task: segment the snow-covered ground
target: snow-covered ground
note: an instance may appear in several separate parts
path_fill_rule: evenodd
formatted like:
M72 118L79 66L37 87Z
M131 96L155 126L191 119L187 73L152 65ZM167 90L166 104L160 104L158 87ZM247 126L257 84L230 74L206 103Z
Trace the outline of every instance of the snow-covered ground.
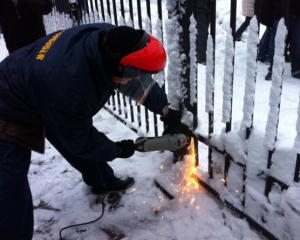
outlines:
M168 152L136 153L129 159L117 159L110 163L116 175L122 178L129 176L135 177L135 184L123 194L118 208L114 209L108 198L103 217L97 222L64 230L61 234L68 239L104 240L113 239L133 240L172 239L181 240L185 239L198 240L237 239L244 240L265 239L251 228L246 221L237 217L204 189L190 178L186 171L196 171L200 178L207 179L207 146L199 144L200 163L197 169L193 168L192 158L187 156L184 162L173 163L172 154ZM247 164L246 211L254 220L261 221L260 216L264 214L265 226L281 239L299 239L300 234L297 228L300 218L300 187L298 183L293 182L293 178L296 153L293 149L296 133L296 127L300 82L290 76L290 64L285 64L281 109L277 142L271 170L266 169L267 151L263 146L269 109L269 99L272 82L263 80L269 66L258 62L255 104L254 126L250 139L244 142L244 131L241 127L243 116L243 105L246 70L248 32L244 33L242 42L236 42L235 55L233 109L233 131L229 134L223 134L222 112L223 94L222 87L224 75L225 42L229 21L229 0L217 0L216 58L215 87L215 132L213 140L222 148L225 143L226 148L236 160ZM80 174L64 160L62 156L50 144L46 142L46 153L42 155L33 153L29 177L35 208L34 239L58 239L60 229L70 225L91 221L99 217L102 209L100 204L94 204L98 197L92 194L90 189L82 181ZM228 189L224 189L222 182L223 175L215 172L215 178L210 182L221 194L222 198L229 200L239 207L240 200L243 196L239 193L243 183L241 175L242 171L239 166L232 164L229 170ZM94 123L98 130L105 133L111 140L135 139L139 136L130 130L103 109L94 118ZM207 135L207 113L205 113L205 67L198 64L198 93L200 133ZM290 188L284 193L275 188L271 192L268 199L264 197L264 179L257 176L262 170L286 183ZM160 183L176 197L170 201L154 184L155 180ZM6 57L7 53L3 39L0 38L0 60ZM241 16L241 0L238 0L237 28L245 18ZM214 153L213 161L222 166L224 159L220 154ZM241 150L249 152L246 157Z

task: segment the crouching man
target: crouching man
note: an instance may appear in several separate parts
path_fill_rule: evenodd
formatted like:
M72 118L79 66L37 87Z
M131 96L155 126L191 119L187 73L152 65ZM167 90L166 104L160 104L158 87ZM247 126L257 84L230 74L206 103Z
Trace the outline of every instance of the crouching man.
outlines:
M134 183L134 178L121 179L114 176L114 172L107 162L111 161L117 158L128 158L132 156L135 150L133 140L112 141L94 127L92 118L116 91L120 92L146 107L151 111L161 115L161 119L166 125L176 127L180 122L180 112L165 108L168 104L166 95L156 82L156 78L166 65L166 53L162 45L157 39L143 31L124 26L116 27L107 23L84 25L50 34L33 43L14 52L0 63L0 239L5 240L20 239L24 240L31 239L33 235L33 215L32 198L27 178L32 150L43 154L45 137L62 155L68 162L82 174L83 181L90 186L95 194L99 194L109 191L117 191L126 189Z

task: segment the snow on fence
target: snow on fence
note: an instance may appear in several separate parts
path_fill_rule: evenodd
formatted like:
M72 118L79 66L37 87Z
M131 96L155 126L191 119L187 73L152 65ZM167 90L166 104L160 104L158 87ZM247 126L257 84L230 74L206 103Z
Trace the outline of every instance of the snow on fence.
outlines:
M235 96L234 81L235 61L235 46L232 35L235 31L236 13L236 0L231 0L230 19L229 28L225 45L225 55L222 86L222 121L225 125L220 133L215 129L216 109L216 89L218 85L215 74L216 68L215 50L216 46L216 1L211 0L211 17L210 34L207 44L207 56L206 75L204 84L205 98L205 107L199 109L199 79L197 80L196 48L197 34L195 17L195 5L197 1L173 0L142 0L78 0L70 0L70 3L60 0L55 2L55 10L45 18L46 32L52 32L60 29L88 23L106 22L118 25L126 25L145 30L158 38L166 46L168 57L168 63L164 74L158 81L168 94L171 107L178 108L182 102L186 111L192 113L194 136L199 141L195 141L196 153L195 157L198 164L198 182L221 201L269 239L297 239L300 235L300 230L294 224L300 221L299 184L300 160L300 103L298 109L294 145L286 148L280 148L277 144L278 131L280 114L284 64L283 55L284 41L286 30L283 21L280 22L276 38L276 48L274 60L273 77L269 100L269 110L266 123L265 132L256 127L254 119L255 113L255 99L257 99L257 64L258 24L255 16L251 21L248 37L245 85L241 118L237 121L233 130L232 117L235 106L232 101ZM158 136L163 132L163 126L157 117L142 106L138 106L117 92L109 101L104 108L139 135L150 136ZM207 120L199 119L203 116L204 108L206 112ZM207 123L207 131L203 131L203 122Z

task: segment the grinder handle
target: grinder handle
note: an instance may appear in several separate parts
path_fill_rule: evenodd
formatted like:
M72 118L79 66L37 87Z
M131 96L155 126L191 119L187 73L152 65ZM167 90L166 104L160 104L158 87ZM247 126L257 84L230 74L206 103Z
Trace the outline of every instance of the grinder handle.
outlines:
M184 147L188 144L187 137L183 134L167 134L160 137L141 137L136 139L135 143L136 151L144 152L155 151L159 151L166 150L175 151Z

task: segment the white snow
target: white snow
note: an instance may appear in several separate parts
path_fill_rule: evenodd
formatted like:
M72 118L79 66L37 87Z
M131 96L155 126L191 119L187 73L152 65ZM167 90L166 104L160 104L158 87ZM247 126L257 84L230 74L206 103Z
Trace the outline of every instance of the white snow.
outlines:
M97 222L64 230L61 234L68 239L103 240L115 239L132 240L176 240L218 240L229 239L250 240L265 239L251 228L245 220L239 218L224 206L203 188L195 183L189 173L194 174L211 185L219 192L222 199L228 201L265 227L269 228L278 238L292 240L299 239L300 205L300 184L293 181L296 158L300 146L299 99L300 82L290 75L290 62L284 65L277 141L268 146L275 147L271 169L266 169L269 148L264 147L265 133L271 102L278 103L278 90L274 96L269 94L275 83L264 80L268 66L262 63L257 63L256 84L254 83L255 69L254 57L255 53L254 45L256 40L247 30L243 35L243 41L235 44L235 64L234 69L229 65L233 51L227 31L229 24L229 0L217 0L217 15L215 61L215 79L212 75L212 58L208 57L208 70L202 65L198 65L198 120L199 124L196 133L207 134L208 122L207 112L212 110L212 93L214 93L214 133L209 141L221 150L226 149L237 163L247 164L247 180L243 181L244 168L232 161L227 176L227 188L223 185L224 156L217 152L213 152L214 178L208 179L207 147L199 143L199 166L195 169L192 156L187 156L184 162L173 163L172 152L135 153L130 159L117 159L110 163L118 177L133 176L136 183L122 195L121 206L114 211L109 211L109 203L105 208L104 216ZM47 142L44 156L33 152L31 166L28 174L35 208L34 213L34 240L51 239L59 239L59 230L69 225L91 221L101 216L102 207L95 203L97 197L91 193L91 189L82 182L81 175ZM179 60L183 57L179 55L178 33L182 31L173 18L152 24L157 29L153 34L159 37L163 34L160 29L163 23L169 39L164 39L169 58L168 62L167 89L172 107L178 107L178 98L182 97L180 74L182 67ZM125 139L135 139L139 136L117 120L105 110L101 110L94 118L94 126L114 141ZM224 124L229 118L230 107L228 102L223 106L223 75L229 76L234 71L233 89L229 89L225 100L233 99L232 117L233 127L229 133L224 133ZM288 190L282 192L276 184L272 188L268 198L264 197L265 178L270 175L289 185ZM61 20L67 17L59 15L56 22L46 26L51 31L71 26L72 22ZM154 184L155 179L176 198L170 201ZM253 127L249 140L245 140L245 128L251 124L251 113L254 112ZM0 60L8 55L2 36L0 34ZM245 20L240 14L242 0L238 0L237 8L237 27ZM132 21L126 16L124 22L128 25L138 26L136 18ZM173 9L176 1L167 0L165 9ZM212 39L208 39L208 54L212 56ZM228 51L229 58L224 69L225 51ZM143 18L147 18L146 9L142 3ZM190 121L193 115L187 112L185 119ZM275 62L280 74L282 64ZM138 133L151 135L140 128ZM254 31L255 24L253 19L250 27ZM137 126L128 120L127 126ZM254 110L249 106L255 100ZM240 203L243 199L246 203L244 208ZM246 194L241 193L244 185L246 189ZM244 99L249 102L245 108ZM148 119L153 122L152 113ZM280 75L274 79L279 82ZM106 21L112 21L106 16ZM229 88L229 82L224 85Z
M244 104L243 110L244 114L243 119L243 125L244 127L248 127L252 126L252 118L254 109L255 95L255 88L257 69L256 54L257 56L257 49L256 47L259 42L258 35L258 28L257 19L255 15L250 22L249 30L249 34L247 48L248 54L249 52L247 59L246 81L245 85Z
M285 39L287 32L283 19L281 19L278 25L277 31L284 34L277 34L275 38L275 45L274 62L272 78L272 85L270 93L270 108L268 117L268 121L266 127L266 131L264 144L267 149L272 150L274 149L275 139L277 132L277 125L279 117L279 110L281 98L281 92L283 79L282 77L282 73L284 69L284 45Z
M206 101L205 110L206 112L210 112L213 111L213 103L214 83L214 79L213 72L214 68L213 53L213 40L211 36L211 35L208 36L207 45L207 51L206 74Z
M233 43L232 30L228 28L225 45L225 53L224 72L223 93L223 115L222 122L225 123L229 122L230 120L232 105L231 107L232 91L232 78L233 74L234 48Z

